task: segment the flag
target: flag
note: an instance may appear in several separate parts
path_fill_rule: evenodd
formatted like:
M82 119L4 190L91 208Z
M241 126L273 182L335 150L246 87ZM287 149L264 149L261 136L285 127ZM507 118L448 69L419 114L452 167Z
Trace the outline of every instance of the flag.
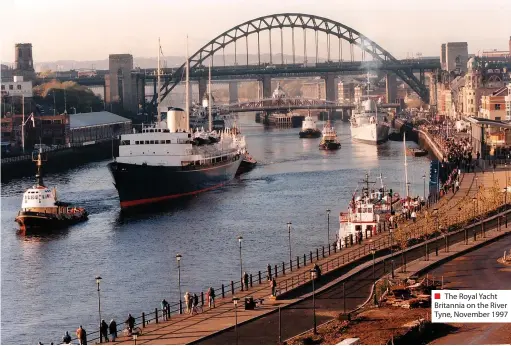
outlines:
M34 128L35 126L35 122L34 115L35 114L31 113L28 119L27 120L27 121L31 119L32 120L32 124Z

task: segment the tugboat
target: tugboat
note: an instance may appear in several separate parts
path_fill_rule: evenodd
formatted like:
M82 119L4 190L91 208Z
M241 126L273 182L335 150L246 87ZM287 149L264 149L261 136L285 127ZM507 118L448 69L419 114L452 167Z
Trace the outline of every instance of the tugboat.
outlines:
M322 134L322 138L318 148L321 150L336 150L340 148L341 146L340 142L338 141L337 136L335 129L331 126L330 121L328 120L323 129Z
M44 185L42 175L42 149L40 149L37 158L37 174L36 173L37 184L26 190L24 194L21 209L15 219L19 225L21 231L25 232L32 229L39 229L44 230L60 228L76 223L87 220L88 214L84 208L73 207L66 203L57 200L57 193L55 188L51 189Z
M235 120L233 128L228 130L235 138L235 143L242 156L242 160L237 170L235 175L237 176L241 174L246 173L252 170L256 166L257 162L248 152L246 143L245 138L241 133L240 129L237 126Z
M321 131L316 127L316 123L311 116L309 111L309 114L307 115L302 123L302 131L299 132L299 137L302 138L319 138L321 135Z
M381 222L388 220L392 214L393 210L399 210L402 206L399 194L396 193L392 194L392 188L388 191L383 184L383 179L380 173L381 188L375 191L370 189L369 184L374 182L369 181L369 176L366 172L365 179L361 182L363 186L361 195L356 196L356 190L349 205L348 212L341 212L339 216L340 227L337 240L337 248L339 249L376 235L378 231L377 225Z

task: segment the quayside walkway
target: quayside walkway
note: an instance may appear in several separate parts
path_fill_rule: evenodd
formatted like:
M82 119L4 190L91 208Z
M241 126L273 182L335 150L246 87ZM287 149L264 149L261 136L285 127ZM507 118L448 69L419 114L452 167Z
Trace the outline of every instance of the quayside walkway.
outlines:
M291 263L293 271L290 271L289 263L283 263L278 266L273 267L271 271L272 276L276 276L278 287L278 295L287 299L270 299L271 289L270 284L266 280L266 271L251 277L249 289L245 291L240 290L239 282L231 283L231 287L224 287L224 298L221 290L217 290L216 307L209 309L205 301L203 311L195 315L183 314L172 315L168 321L163 321L160 310L158 313L159 317L157 324L155 318L155 312L147 315L142 332L137 338L137 344L184 344L191 343L203 338L234 326L236 319L236 311L232 300L233 296L240 298L239 305L237 309L237 320L239 324L249 320L259 318L279 308L295 302L301 298L300 292L293 294L293 290L310 283L310 271L316 263L320 266L323 276L331 272L330 279L334 279L355 266L369 260L371 255L371 249L380 250L389 248L391 237L389 232L383 232L357 245L338 251L333 247L329 250L324 248L297 258ZM449 193L436 204L432 205L427 209L431 211L435 208L454 220L459 211L458 206L468 198L472 198L476 192L476 177L480 180L490 178L490 174L468 173L464 175L457 193ZM253 310L244 310L244 297L250 297L265 300ZM131 344L135 341L131 337L124 336L120 333L119 337L114 344ZM416 226L409 220L403 222L399 227L405 229ZM385 251L377 251L378 255L384 255ZM420 214L417 223L422 219Z

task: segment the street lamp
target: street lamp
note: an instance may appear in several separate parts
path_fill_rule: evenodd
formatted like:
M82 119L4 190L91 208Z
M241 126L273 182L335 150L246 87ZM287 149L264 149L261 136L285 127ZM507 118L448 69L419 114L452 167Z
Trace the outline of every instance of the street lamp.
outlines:
M97 289L98 295L98 311L99 317L100 335L100 343L102 343L101 323L101 309L100 290L100 282L102 278L100 276L96 276Z
M472 199L474 207L473 219L473 223L475 224L476 218L476 209L477 199L478 198L474 197ZM476 238L476 229L474 225L473 229L474 233L474 241Z
M289 254L290 266L292 262L292 258L291 243L291 227L292 223L290 222L287 223L288 228L288 232L289 248Z
M178 267L178 285L180 308L180 313L182 313L181 295L180 277L180 262L182 258L182 255L178 254L176 254L176 258Z
M330 243L329 227L330 229L329 225L330 215L331 210L329 209L326 210L327 214L327 243L329 247L329 251L330 249L330 244L329 241Z
M312 286L313 294L312 298L313 302L313 332L315 336L317 333L316 310L315 312L315 283L314 285L315 280L317 277L317 270L313 268L313 269L310 270L311 276Z
M422 177L423 179L423 193L424 201L426 201L425 196L426 198L426 186L425 182L426 176L424 173Z
M242 242L243 238L244 237L240 236L237 238L239 242L239 249L240 267L240 275L241 289L243 292L243 278L242 261Z
M373 284L375 281L375 254L376 252L374 248L373 244L370 243L370 253L371 253L373 258L372 267L372 278Z
M411 183L409 182L405 183L407 184L407 190L406 188L407 196L408 198L411 194L410 191L410 187Z
M238 332L237 323L238 325L237 314L237 309L239 298L233 296L232 301L234 303L235 311L235 328L236 340L236 344L238 344L239 337Z
M506 176L505 185L505 211L507 211L507 203L508 185L509 185L508 180L507 164L507 160L506 159L505 166L505 178ZM505 215L505 223L507 229L507 212Z

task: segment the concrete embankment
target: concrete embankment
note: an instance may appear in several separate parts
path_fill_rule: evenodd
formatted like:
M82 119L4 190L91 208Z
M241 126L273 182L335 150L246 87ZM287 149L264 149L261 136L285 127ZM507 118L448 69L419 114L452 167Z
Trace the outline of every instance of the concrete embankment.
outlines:
M445 154L442 150L434 140L430 134L422 130L416 128L411 124L404 121L400 119L395 119L393 123L394 128L401 133L406 133L407 138L416 142L420 145L420 147L425 149L441 162L445 158Z

